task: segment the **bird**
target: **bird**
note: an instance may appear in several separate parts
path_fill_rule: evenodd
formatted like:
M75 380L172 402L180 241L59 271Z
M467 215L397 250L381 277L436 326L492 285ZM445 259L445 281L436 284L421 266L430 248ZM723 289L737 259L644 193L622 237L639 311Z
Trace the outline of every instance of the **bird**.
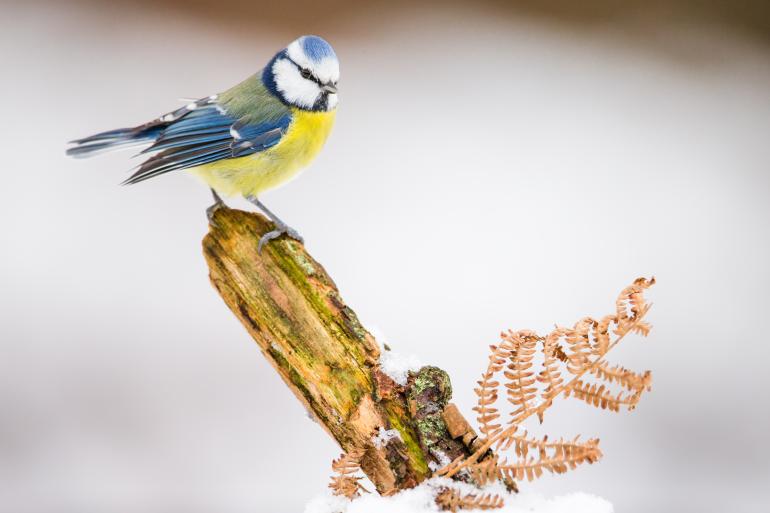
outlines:
M221 196L242 196L266 214L276 227L259 239L258 252L270 241L284 235L303 243L303 238L265 206L259 198L262 193L283 184L297 176L322 149L334 125L338 100L339 61L333 47L319 36L305 34L275 54L265 67L226 91L191 101L184 106L138 126L107 131L73 141L65 153L79 159L112 150L134 146L147 146L138 155L146 158L122 184L135 184L172 171L186 170L200 178L210 187L215 203L206 210L210 223L216 210L225 206Z

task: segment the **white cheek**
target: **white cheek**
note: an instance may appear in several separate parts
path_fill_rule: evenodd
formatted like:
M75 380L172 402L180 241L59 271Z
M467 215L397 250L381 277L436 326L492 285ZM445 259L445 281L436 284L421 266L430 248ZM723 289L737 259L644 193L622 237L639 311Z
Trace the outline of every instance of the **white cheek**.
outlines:
M306 108L312 108L321 91L319 87L315 82L302 78L299 71L294 64L287 60L281 59L275 62L273 69L277 89L281 92L286 100L291 103Z
M331 110L335 108L337 106L338 102L338 95L336 94L329 94L328 97L328 101L327 110Z
M324 58L320 63L316 63L313 68L318 78L325 83L336 83L339 79L339 64L336 59L328 58Z

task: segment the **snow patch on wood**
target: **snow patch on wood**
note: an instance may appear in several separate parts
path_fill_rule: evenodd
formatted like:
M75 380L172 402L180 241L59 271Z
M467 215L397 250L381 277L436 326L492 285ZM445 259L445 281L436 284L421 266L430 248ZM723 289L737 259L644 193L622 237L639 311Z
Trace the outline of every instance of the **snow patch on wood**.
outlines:
M396 429L385 430L380 426L376 435L372 437L372 441L375 446L380 449L386 446L391 440L395 439L402 440L400 433Z
M408 377L410 371L417 372L423 365L415 355L403 355L391 350L382 332L375 328L370 328L370 332L377 341L380 346L381 350L379 361L381 370L398 384L402 386L406 386Z

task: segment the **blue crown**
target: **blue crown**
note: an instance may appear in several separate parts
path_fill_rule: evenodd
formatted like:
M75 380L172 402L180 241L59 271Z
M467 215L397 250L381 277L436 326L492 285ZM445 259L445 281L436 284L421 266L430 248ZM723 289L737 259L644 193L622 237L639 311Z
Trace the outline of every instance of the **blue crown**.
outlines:
M325 58L330 57L336 59L338 58L330 44L320 37L312 35L302 37L301 44L304 52L308 57L310 59L316 62L319 62Z

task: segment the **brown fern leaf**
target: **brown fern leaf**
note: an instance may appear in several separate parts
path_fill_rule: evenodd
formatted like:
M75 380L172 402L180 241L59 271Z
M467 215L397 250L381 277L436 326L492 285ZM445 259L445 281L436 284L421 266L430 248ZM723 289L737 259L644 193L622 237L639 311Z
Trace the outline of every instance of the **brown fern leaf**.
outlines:
M588 316L577 322L572 329L564 329L565 336L569 351L568 355L567 370L572 374L580 374L587 366L593 351L590 344L589 332L596 322Z
M361 491L369 493L361 484L360 481L364 477L353 475L360 471L360 462L365 450L357 449L342 454L338 459L332 461L332 469L337 474L333 476L329 485L334 495L344 496L351 500L361 495Z
M640 330L636 327L641 323L636 322L644 316L651 306L644 299L643 292L655 283L655 277L648 280L644 278L637 278L632 285L628 286L620 293L616 302L616 317L615 322L617 326L615 334L620 335L625 334L629 329ZM649 331L649 326L645 322L640 332L643 334Z
M630 396L629 396L626 403L628 411L634 410L639 401L644 390L639 390Z
M540 422L543 423L543 411L548 408L558 393L559 387L563 382L560 369L558 351L561 349L558 342L565 334L565 330L561 328L557 328L547 335L543 341L543 349L544 359L542 364L542 368L536 380L546 385L541 395L546 404L538 414Z
M632 331L644 337L648 336L651 330L652 326L648 323L644 321L639 321L632 326Z
M496 454L490 456L468 469L472 479L477 485L482 487L498 480L498 473L497 469L498 465L498 458Z
M549 441L547 434L541 439L528 437L526 430L523 434L517 435L510 435L503 438L497 447L498 450L504 451L514 447L514 452L519 459L524 460L528 457L530 451L537 451L541 460L551 457L558 457L563 453L567 453L577 450L598 448L598 441L579 442L579 436L569 442L562 439L555 441Z
M517 434L514 432L499 439L496 445L496 450L501 451L506 451L513 447L516 455L520 458L526 457L531 447L532 448L539 448L539 440L536 439L528 438L528 434L525 430L522 434ZM546 441L547 437L543 440Z
M500 383L493 379L495 375L500 372L510 356L511 352L514 348L510 342L504 340L499 346L490 345L491 352L487 369L482 375L482 379L477 382L480 387L473 389L478 398L477 405L472 409L478 413L477 420L479 424L479 430L488 437L496 435L501 429L501 425L492 423L500 417L499 411L495 406L498 396L498 388Z
M342 475L348 475L357 472L360 468L360 463L365 451L362 449L355 449L346 453L342 453L340 457L332 462L332 469L336 472Z
M610 344L610 339L609 326L615 321L616 315L607 315L593 325L593 338L594 342L592 352L596 356L602 356L608 352Z
M634 408L642 393L637 393L626 395L620 393L615 396L607 389L606 384L587 384L580 380L575 380L565 391L565 396L569 397L571 393L576 399L581 400L590 405L617 412L623 404L630 410Z
M532 367L537 344L539 337L533 332L529 331L509 332L503 335L504 339L514 344L515 350L509 357L510 362L502 372L508 381L504 386L507 390L508 401L516 408L510 413L512 417L508 424L517 424L519 417L528 416L534 408L533 403L537 393L536 380Z
M640 277L635 280L628 294L628 299L630 304L633 320L645 314L649 307L644 298L643 291L655 284L655 279L653 276L650 280Z
M443 467L434 472L434 476L438 476L453 475L463 467L465 466L465 456L460 455L451 462Z
M464 459L455 461L435 474L451 477L464 470L475 476L479 482L489 481L493 473L507 482L537 477L545 471L560 473L582 462L593 462L602 455L594 442L585 443L528 439L526 432L518 435L518 425L535 413L542 423L544 413L559 395L572 396L596 407L618 411L622 405L633 410L644 391L650 390L651 376L649 372L639 374L619 366L610 367L603 357L631 331L646 336L651 326L643 320L651 305L645 301L644 291L655 283L654 279L639 278L621 292L615 303L615 313L603 317L598 321L586 316L570 328L557 328L544 338L530 331L509 331L503 334L500 346L493 346L487 371L479 382L477 411L487 439L475 445L473 454ZM507 428L492 423L501 417L496 405L500 383L494 377L502 371L506 379L505 385L508 399L514 406ZM506 450L513 447L521 462L509 465L488 462L488 452L493 447L497 450ZM543 345L543 364L536 377L532 368L534 355L541 341ZM583 381L585 374L592 374L605 384L588 384ZM607 387L615 383L628 390L614 395ZM566 383L559 363L564 363L571 377ZM538 382L543 385L540 403L535 404ZM539 458L527 456L536 450Z
M650 389L652 379L650 370L640 374L636 373L619 365L610 367L608 362L603 361L588 371L598 378L609 383L616 383L630 391L645 391Z
M556 344L554 348L554 353L558 360L565 363L568 362L569 358L568 356L561 345L557 344Z
M598 447L598 438L584 443L578 443L576 439L571 442L544 443L538 447L539 457L524 458L518 462L510 464L506 462L497 466L498 478L519 481L525 479L531 481L542 476L544 472L559 474L563 473L583 463L593 463L599 460L602 455ZM548 455L549 449L552 454Z
M360 496L362 491L369 493L359 482L362 477L340 476L333 476L329 485L334 495L343 496L351 500L352 500Z
M495 494L484 494L480 495L472 494L466 494L450 488L443 488L437 495L435 501L441 510L454 512L465 509L473 509L488 510L501 508L504 504L503 499L499 496Z

